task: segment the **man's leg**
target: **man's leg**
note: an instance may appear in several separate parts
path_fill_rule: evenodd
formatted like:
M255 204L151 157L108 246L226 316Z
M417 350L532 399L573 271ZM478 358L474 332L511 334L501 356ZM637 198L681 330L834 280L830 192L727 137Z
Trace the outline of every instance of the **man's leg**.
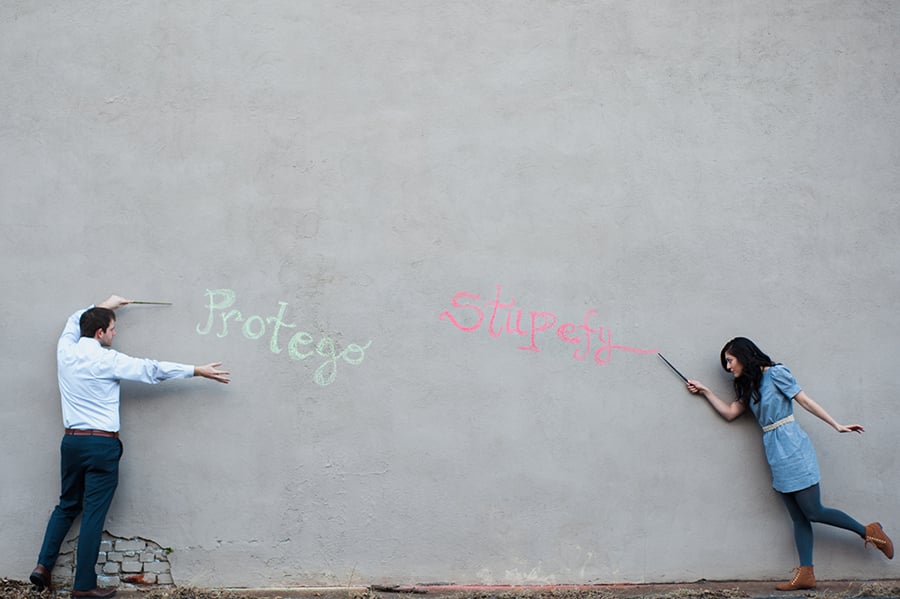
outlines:
M65 436L62 441L60 450L61 456L61 492L59 502L55 508L48 522L38 560L38 564L44 566L48 572L52 570L58 557L60 547L73 522L81 511L83 498L85 466L82 453L75 437Z
M117 486L119 460L122 453L122 445L118 439L101 437L85 437L89 442L91 460L85 474L84 502L82 519L77 551L75 579L73 586L73 591L84 591L94 589L97 585L96 566L105 519Z

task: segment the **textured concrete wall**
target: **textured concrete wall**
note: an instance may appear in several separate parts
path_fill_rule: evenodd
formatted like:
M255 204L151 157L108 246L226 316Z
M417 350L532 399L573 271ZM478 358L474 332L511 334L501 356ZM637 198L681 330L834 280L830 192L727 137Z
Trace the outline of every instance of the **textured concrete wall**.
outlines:
M0 575L21 578L31 569L58 486L59 405L53 352L58 333L71 311L112 294L173 302L173 307L127 307L119 318L118 348L134 355L194 363L223 360L235 379L227 388L203 381L123 386L123 477L106 527L114 537L147 539L169 549L176 584L261 586L390 582L515 583L641 581L783 577L796 562L788 517L771 488L756 425L748 420L729 425L687 392L650 350L661 350L685 372L728 394L729 381L716 362L721 345L736 334L753 337L838 419L868 425L864 436L840 436L806 414L797 415L820 451L825 501L900 532L896 384L900 131L900 4L893 2L555 2L192 2L59 2L4 2L0 8L0 246L4 339ZM825 578L896 576L888 562L847 533L817 528L816 571Z

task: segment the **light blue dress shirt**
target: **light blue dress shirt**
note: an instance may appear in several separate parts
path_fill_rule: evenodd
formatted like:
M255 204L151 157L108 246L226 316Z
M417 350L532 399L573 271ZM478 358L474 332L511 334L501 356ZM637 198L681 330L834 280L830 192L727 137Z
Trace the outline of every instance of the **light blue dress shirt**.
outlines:
M194 367L190 365L136 358L102 346L96 339L80 336L80 317L87 308L78 311L70 316L59 339L57 349L58 377L64 424L66 428L81 429L93 429L116 432L120 429L119 409L120 381L127 380L153 384L170 379L181 379L193 376Z
M795 420L784 424L770 431L763 433L763 443L772 474L773 488L779 492L787 493L801 490L820 482L820 474L815 451L809 438ZM750 401L749 407L762 427L773 424L793 414L793 397L800 392L801 388L787 367L778 363L764 371L760 385L760 402Z

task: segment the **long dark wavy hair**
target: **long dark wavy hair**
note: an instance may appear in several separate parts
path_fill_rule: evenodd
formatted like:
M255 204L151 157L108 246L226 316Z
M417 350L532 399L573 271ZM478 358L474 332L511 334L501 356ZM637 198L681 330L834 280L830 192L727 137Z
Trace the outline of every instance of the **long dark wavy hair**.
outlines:
M720 358L723 369L727 369L725 353L729 353L740 362L743 368L741 376L734 378L733 383L737 399L747 404L751 402L756 403L760 401L759 389L763 373L763 368L775 365L767 354L761 351L755 343L745 337L736 337L726 343L720 353Z

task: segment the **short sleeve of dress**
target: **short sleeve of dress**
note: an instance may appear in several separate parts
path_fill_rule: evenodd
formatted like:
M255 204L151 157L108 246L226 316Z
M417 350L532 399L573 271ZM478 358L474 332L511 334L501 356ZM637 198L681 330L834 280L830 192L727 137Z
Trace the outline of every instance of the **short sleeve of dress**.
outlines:
M780 364L770 367L770 373L775 386L787 399L791 399L799 393L802 389L788 368Z

